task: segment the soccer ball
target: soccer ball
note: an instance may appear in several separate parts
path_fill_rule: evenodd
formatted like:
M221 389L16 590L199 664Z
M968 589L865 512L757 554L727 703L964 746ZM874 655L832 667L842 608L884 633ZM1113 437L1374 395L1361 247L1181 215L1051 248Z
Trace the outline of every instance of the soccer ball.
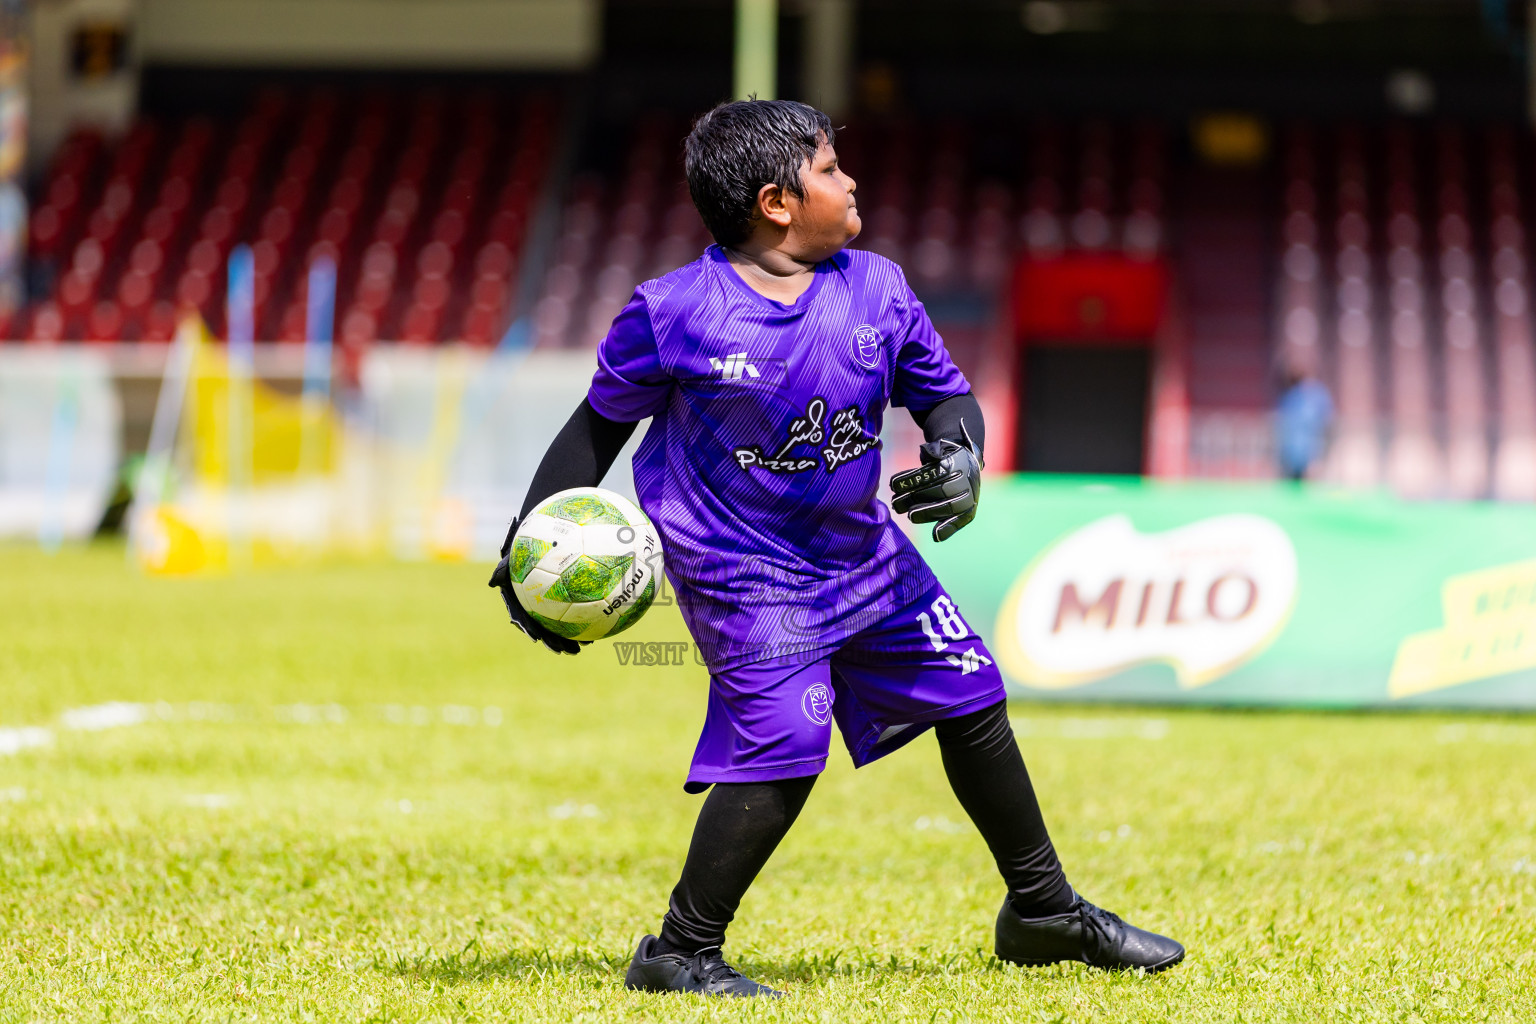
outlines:
M537 506L520 524L508 556L512 588L521 606L541 625L560 636L583 642L621 633L639 620L654 600L662 570L662 549L655 526L633 502L607 489L587 487L560 491Z

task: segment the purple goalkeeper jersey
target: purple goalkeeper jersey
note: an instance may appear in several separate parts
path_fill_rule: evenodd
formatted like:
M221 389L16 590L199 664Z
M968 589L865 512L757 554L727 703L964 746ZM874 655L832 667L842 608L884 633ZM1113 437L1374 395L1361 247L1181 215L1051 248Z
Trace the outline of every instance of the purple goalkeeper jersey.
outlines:
M663 536L666 570L688 625L712 671L839 643L930 589L934 578L879 498L881 427L887 405L925 410L970 388L896 264L873 253L848 249L817 265L811 285L792 305L765 298L744 282L717 245L693 263L640 286L601 344L588 400L601 415L622 423L654 418L633 460L638 499Z

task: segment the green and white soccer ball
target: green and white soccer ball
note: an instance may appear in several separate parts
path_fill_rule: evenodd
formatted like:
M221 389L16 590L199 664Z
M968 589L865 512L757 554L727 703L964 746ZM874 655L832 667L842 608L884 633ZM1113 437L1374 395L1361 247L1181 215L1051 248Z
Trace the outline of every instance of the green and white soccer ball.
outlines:
M508 556L512 588L521 606L539 623L557 635L575 640L588 641L614 635L632 626L652 604L660 584L662 549L656 528L636 504L610 490L588 487L561 491L542 502L520 524Z

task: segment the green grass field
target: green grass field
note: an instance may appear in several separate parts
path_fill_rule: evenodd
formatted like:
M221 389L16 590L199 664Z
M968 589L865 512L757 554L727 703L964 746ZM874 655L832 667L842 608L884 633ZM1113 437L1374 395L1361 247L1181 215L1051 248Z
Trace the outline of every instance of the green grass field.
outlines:
M699 803L680 788L703 711L702 669L623 667L603 643L573 659L548 656L512 632L480 566L329 566L219 579L150 580L129 571L119 548L97 547L48 558L30 549L0 549L0 892L0 1020L587 1020L1434 1021L1536 1021L1536 720L1484 716L1264 714L1016 706L1015 723L1069 876L1087 897L1187 944L1186 963L1161 977L1106 976L1075 966L1021 971L991 958L991 921L1002 892L984 846L947 790L931 738L856 774L840 750L783 848L746 900L726 950L748 972L791 993L775 1004L626 993L620 981L636 939L657 926ZM654 639L678 636L681 623L664 608L635 630Z

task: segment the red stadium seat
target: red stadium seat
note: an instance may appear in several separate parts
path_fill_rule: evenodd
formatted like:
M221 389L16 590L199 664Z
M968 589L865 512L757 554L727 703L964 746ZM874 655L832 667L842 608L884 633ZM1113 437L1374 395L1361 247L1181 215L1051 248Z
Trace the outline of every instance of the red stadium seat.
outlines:
M153 304L148 313L143 332L143 341L168 342L174 337L178 324L176 307L168 301L161 301Z
M301 300L289 304L282 314L278 332L278 340L285 342L304 342L307 328L307 307Z
M398 247L404 243L411 226L411 216L399 208L391 207L382 214L375 228L375 238L393 247Z
M318 238L338 246L344 243L349 236L352 228L352 218L350 212L342 207L334 206L325 212L321 219L317 234Z
M271 242L280 247L289 240L293 232L294 215L288 208L279 205L269 209L262 219L260 230L261 238Z
M364 199L364 191L361 181L369 173L366 167L361 173L355 175L345 172L331 191L330 202L332 207L343 211L353 216L361 206Z
M219 187L216 196L215 205L224 209L237 216L245 210L250 198L250 188L245 178L231 176L225 178Z
M58 305L52 302L44 302L33 308L27 330L29 340L44 342L54 342L63 339L66 319Z
M93 278L72 270L65 275L60 284L58 291L58 302L61 310L67 319L83 315L95 298L95 282Z
M86 335L87 340L95 342L114 342L122 340L124 321L121 309L111 300L102 300L93 307L88 320Z
M449 245L442 241L433 241L422 248L417 259L417 272L425 277L445 277L452 270L454 262L453 252Z
M370 245L364 253L361 270L363 275L393 278L398 265L397 249L385 241L377 241Z
M164 264L163 247L152 238L145 238L138 241L130 252L129 263L131 270L147 277L153 277Z
M203 217L200 226L200 233L202 238L215 246L222 247L231 240L235 227L236 216L230 208L220 205L210 209Z
M176 290L176 298L179 305L185 308L204 308L213 294L213 285L209 275L190 269L179 281Z
M408 310L402 322L401 341L415 344L434 343L437 339L440 315L439 310L419 305L412 305Z
M95 280L102 270L105 260L105 253L103 244L95 237L87 237L76 247L71 263L71 269L74 273L90 280Z
M463 331L464 340L472 345L486 346L494 344L499 340L500 312L498 308L476 304L472 306L466 315Z
M341 254L339 246L335 242L322 238L311 246L306 255L305 266L311 266L322 257L329 260L334 264L339 264L341 260Z
M154 292L151 276L136 270L132 270L121 278L117 291L118 301L127 313L134 316L142 315L148 308Z
M189 251L187 259L187 268L189 273L193 273L210 278L221 270L224 259L224 253L221 246L207 237L198 241Z
M51 254L62 241L63 219L58 209L54 205L45 204L33 213L29 227L31 250L34 254L45 256Z
M60 211L72 210L80 200L80 190L78 178L72 173L62 173L53 179L46 193L46 204Z
M274 190L270 202L270 209L284 209L291 214L296 214L307 208L309 202L310 182L306 179L288 177L280 181Z
M189 204L192 198L192 188L186 178L177 176L169 178L164 182L159 192L157 205L174 213L185 209Z
M498 311L504 304L510 292L510 287L503 277L491 275L482 275L475 281L471 293L470 301L473 306L482 307Z
M524 221L520 213L504 209L497 212L492 218L487 235L488 239L515 250L521 241Z
M397 211L408 219L414 217L420 207L420 190L414 182L400 180L392 187L387 197L385 205L387 210Z
M464 237L466 229L466 219L464 214L456 209L448 209L439 214L433 222L432 237L434 244L441 244L452 250L456 249Z
M264 237L252 245L252 260L254 273L260 277L269 278L278 273L282 266L282 250L279 245L270 238Z
M377 317L368 310L356 307L348 312L342 323L340 339L343 344L349 347L363 347L375 341L377 337L378 324Z
M478 276L506 277L510 275L513 264L513 258L511 250L504 242L492 241L485 245L476 256L475 271Z
M380 274L364 275L358 284L354 298L355 307L378 316L394 296L393 277Z
M142 228L144 237L164 245L169 243L179 229L178 215L166 207L156 207L146 215Z
M438 276L424 276L417 283L413 291L413 301L416 306L438 313L446 306L451 294L451 286L445 278Z

